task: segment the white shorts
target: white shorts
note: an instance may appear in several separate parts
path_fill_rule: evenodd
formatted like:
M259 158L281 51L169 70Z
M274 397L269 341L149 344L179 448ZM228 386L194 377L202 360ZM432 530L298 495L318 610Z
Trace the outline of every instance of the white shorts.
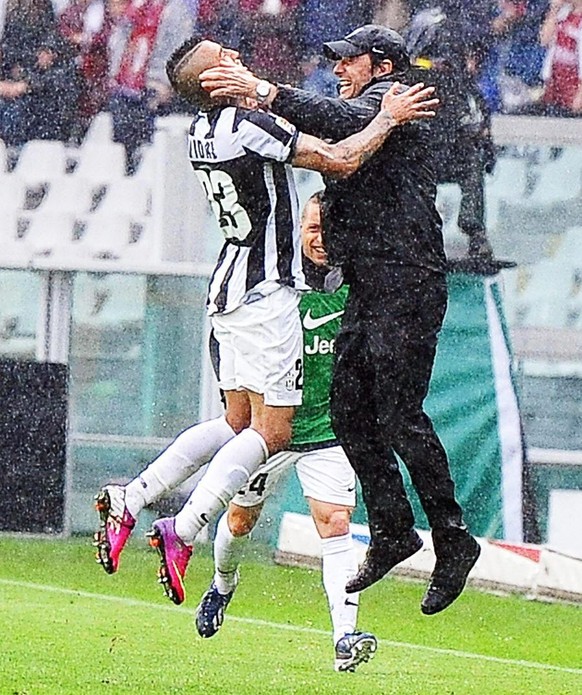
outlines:
M296 290L284 286L250 304L244 304L228 314L211 316L211 320L214 338L217 342L212 349L214 366L220 388L226 391L246 389L263 395L265 404L272 406L297 406L301 405L302 387L303 336L298 306L300 295Z
M304 496L323 502L351 507L356 506L356 476L341 445L307 452L281 452L273 456L251 476L248 483L231 501L242 507L253 507L264 502L267 497L272 494L283 473L295 463L299 480Z

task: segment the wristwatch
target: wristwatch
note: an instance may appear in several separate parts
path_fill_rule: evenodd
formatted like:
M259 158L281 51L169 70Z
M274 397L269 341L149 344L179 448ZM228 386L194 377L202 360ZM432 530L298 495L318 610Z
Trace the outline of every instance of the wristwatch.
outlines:
M268 81L264 80L260 80L257 84L255 89L256 95L256 100L259 104L263 104L268 98L270 94L271 90L271 85Z

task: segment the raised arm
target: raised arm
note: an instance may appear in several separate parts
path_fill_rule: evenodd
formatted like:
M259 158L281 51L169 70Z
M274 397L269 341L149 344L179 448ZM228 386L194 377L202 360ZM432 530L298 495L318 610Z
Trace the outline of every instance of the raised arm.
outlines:
M200 76L201 85L213 98L228 97L244 97L257 99L257 85L268 86L268 95L261 102L262 108L269 108L293 123L303 132L322 138L337 141L359 131L370 122L377 113L382 96L386 88L380 85L360 97L348 100L320 96L304 90L288 86L275 85L258 78L243 65L234 67L220 67L205 71Z
M292 161L294 166L318 171L334 178L344 178L351 175L381 147L392 130L396 127L413 119L434 117L438 99L433 98L434 87L426 87L420 83L402 92L399 84L395 82L383 97L380 111L364 129L334 144L329 144L315 137L301 133L298 139Z

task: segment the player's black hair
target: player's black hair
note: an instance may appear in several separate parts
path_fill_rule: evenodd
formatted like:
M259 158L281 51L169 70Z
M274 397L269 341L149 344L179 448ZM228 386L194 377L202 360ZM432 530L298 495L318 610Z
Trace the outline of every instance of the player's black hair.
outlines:
M304 216L307 206L311 203L316 203L320 205L322 204L324 192L324 188L312 194L305 202L302 213L302 217Z
M194 34L183 42L183 43L174 50L168 59L165 67L167 76L173 88L177 91L176 74L176 67L185 56L204 40L207 38L201 34Z

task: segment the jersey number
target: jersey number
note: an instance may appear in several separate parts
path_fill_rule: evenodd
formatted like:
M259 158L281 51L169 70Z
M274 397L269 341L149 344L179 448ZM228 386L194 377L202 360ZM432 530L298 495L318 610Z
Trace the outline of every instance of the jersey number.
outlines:
M262 473L256 475L255 479L250 483L249 487L249 491L255 492L258 496L262 496L265 490L266 484L268 478L268 474Z
M238 195L231 176L225 171L197 169L196 174L204 189L220 228L226 239L233 239L244 240L253 228L249 216L238 200Z
M296 373L295 386L295 390L303 390L303 367L302 358L298 358L295 365Z

